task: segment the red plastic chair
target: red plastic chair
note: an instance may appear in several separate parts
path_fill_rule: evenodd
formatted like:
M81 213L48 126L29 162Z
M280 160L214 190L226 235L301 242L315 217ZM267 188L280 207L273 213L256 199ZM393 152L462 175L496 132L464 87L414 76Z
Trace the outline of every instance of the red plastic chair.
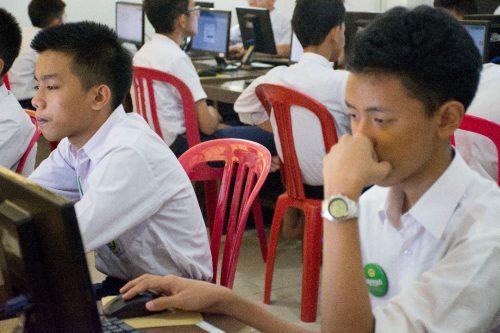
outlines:
M243 234L250 210L269 172L271 161L271 155L265 147L255 142L238 139L218 139L201 143L189 149L180 157L179 161L192 181L203 181L213 179L215 173L217 177L222 169L222 178L217 203L214 222L211 230L210 241L214 274L213 283L217 281L217 270L220 245L224 224L226 228L226 236L221 269L220 284L229 288L233 286ZM231 193L231 197L229 214L227 214L228 198ZM223 167L206 162L224 162Z
M17 167L16 172L21 175L23 171L28 157L31 152L41 133L40 127L36 126L36 120L34 111L25 109L25 111L30 118L30 119L35 125L36 129L26 150L22 156Z
M287 87L269 84L262 84L256 87L256 94L270 117L274 115L276 122L283 154L282 175L286 191L278 197L273 218L267 257L264 299L264 303L269 304L276 251L282 221L286 208L293 207L303 210L305 217L303 244L302 295L301 306L301 321L312 322L316 320L318 297L319 278L321 259L322 220L321 215L321 200L306 197L300 169L293 139L293 131L291 119L291 106L299 106L308 110L318 118L321 124L325 148L327 152L337 141L337 135L333 117L323 105L306 95Z
M10 83L8 78L8 74L5 74L4 79L3 77L3 82L5 85L8 91L9 89L10 91Z
M500 187L500 125L486 119L471 115L466 114L463 119L459 127L459 129L480 134L490 139L494 143L496 147L499 160L498 167L498 184ZM454 135L451 139L451 144L455 145Z
M154 93L153 81L159 81L170 85L177 89L181 97L184 113L184 118L188 147L192 147L201 142L200 137L194 99L189 88L185 85L183 81L168 73L148 68L135 66L134 71L133 84L135 111L141 114L158 135L163 139L163 134L161 130L156 110L156 101ZM215 210L217 202L217 180L221 179L221 174L218 175L213 172L213 178L204 182L205 199L209 229L212 230L213 222L215 218ZM259 239L263 259L265 262L267 255L267 245L265 235L262 211L258 197L254 202L253 210L252 211ZM149 100L149 105L145 102Z

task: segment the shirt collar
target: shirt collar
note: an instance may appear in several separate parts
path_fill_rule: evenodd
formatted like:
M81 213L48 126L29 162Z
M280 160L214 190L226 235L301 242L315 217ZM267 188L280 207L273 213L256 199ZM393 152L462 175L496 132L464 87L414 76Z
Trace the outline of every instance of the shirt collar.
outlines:
M455 151L454 158L446 170L422 196L410 210L404 215L410 215L430 233L437 239L441 238L449 222L452 215L464 194L471 179L471 171L459 153ZM401 227L400 222L401 210L403 202L403 193L401 188L397 186L393 186L389 190L385 201L382 202L378 212L381 223L387 219L397 230Z
M325 67L327 67L333 69L334 62L330 62L330 61L321 55L311 52L304 52L301 56L301 57L299 62L313 62Z
M169 37L165 35L161 34L155 33L151 39L162 43L171 44L171 46L175 45L176 47L180 49L180 46L173 40Z
M102 153L102 144L106 139L109 133L114 126L119 122L122 117L126 117L126 114L124 110L122 104L113 111L105 122L101 126L97 131L85 144L81 149L76 148L76 146L70 144L70 150L76 155L80 149L87 155L90 160L94 160L99 158L99 154Z

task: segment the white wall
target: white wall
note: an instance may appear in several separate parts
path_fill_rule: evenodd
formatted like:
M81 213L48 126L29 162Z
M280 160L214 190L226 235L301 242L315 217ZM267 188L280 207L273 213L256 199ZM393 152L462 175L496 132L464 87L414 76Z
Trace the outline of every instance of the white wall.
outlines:
M113 27L115 26L114 0L65 0L66 4L67 20L71 22L85 20L91 20L103 23ZM373 11L378 12L399 5L412 7L421 4L427 4L432 5L433 0L345 0L347 10L354 11ZM10 12L15 15L21 25L30 25L27 9L30 0L0 0L0 7L6 8ZM246 6L247 0L214 0L215 6L217 8L229 10L237 6ZM291 17L295 3L295 0L276 0L276 8L285 15ZM151 27L146 27L146 35L150 35L152 31ZM131 2L143 2L140 0L128 0Z

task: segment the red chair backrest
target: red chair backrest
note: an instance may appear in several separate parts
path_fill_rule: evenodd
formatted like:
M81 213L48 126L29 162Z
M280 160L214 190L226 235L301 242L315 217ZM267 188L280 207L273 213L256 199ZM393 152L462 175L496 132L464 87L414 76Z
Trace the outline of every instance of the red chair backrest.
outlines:
M461 123L459 129L467 131L476 133L484 136L490 139L494 143L496 147L499 160L498 167L498 184L500 187L500 125L491 121L476 116L470 115L465 114ZM451 142L454 146L455 142L454 135L451 139Z
M200 137L194 100L190 90L183 81L168 73L149 68L134 66L133 86L134 96L134 110L142 116L162 139L164 138L158 119L156 104L156 99L154 94L153 81L158 81L172 86L179 92L181 99L184 112L184 119L186 131L186 137L189 148L200 143ZM145 102L149 101L148 106Z
M221 271L220 284L229 288L233 285L242 238L248 216L253 203L259 192L269 172L271 160L271 155L265 147L255 142L238 139L218 139L201 143L187 150L179 159L181 164L192 181L201 181L213 179L213 171L222 169L222 165L215 165L207 162L220 161L217 163L223 164L223 171L210 242L214 274L213 282L216 282L218 258L223 228L226 224L226 234ZM227 215L228 196L231 195L230 209Z
M3 77L3 82L5 85L8 91L9 89L10 91L10 83L8 78L8 74L5 74L4 79Z
M326 153L337 141L337 134L333 117L323 104L304 94L293 89L284 86L271 84L261 84L256 87L255 92L270 118L274 115L278 129L284 162L282 168L283 180L289 196L302 200L305 199L304 189L293 137L293 131L291 117L291 106L297 106L302 107L308 110L317 117L320 122Z
M31 152L41 133L40 129L36 124L35 112L32 110L25 109L25 111L34 125L35 125L36 129L26 150L22 156L17 167L16 172L21 175L23 171L28 157Z

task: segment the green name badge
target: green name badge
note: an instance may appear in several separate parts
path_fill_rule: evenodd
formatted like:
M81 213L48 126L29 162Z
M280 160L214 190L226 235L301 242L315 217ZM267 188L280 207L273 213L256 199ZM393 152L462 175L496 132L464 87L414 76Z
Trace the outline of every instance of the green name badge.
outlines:
M364 267L365 278L369 291L373 296L378 297L382 297L387 294L389 285L387 277L384 271L380 265L373 263L367 263Z

